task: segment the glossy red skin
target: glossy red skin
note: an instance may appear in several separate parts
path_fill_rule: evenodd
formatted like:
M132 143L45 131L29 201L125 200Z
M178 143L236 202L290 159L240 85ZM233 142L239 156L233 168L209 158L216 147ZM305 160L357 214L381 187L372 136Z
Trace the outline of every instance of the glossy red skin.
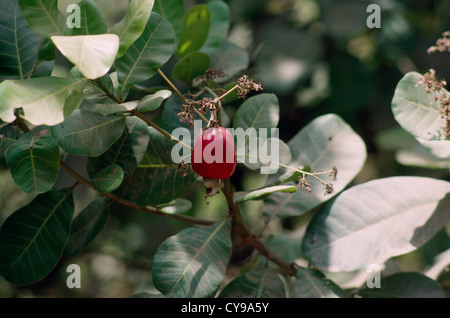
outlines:
M191 165L194 171L201 176L212 179L219 179L224 180L229 178L234 173L237 163L233 137L229 131L222 127L210 128L204 131L203 135L200 135L195 143L191 159ZM227 160L227 150L234 152L228 156L228 163ZM222 156L220 156L220 146L222 150ZM215 151L219 151L217 157L215 155ZM212 157L208 155L212 152ZM205 152L205 147L207 148ZM222 159L220 163L220 158Z

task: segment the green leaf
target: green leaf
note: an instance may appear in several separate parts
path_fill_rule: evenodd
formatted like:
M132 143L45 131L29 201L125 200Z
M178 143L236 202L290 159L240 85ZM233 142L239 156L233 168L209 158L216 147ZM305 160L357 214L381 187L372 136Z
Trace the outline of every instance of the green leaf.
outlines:
M13 179L17 186L23 191L27 193L37 194L49 191L55 183L58 175L60 157L59 146L50 134L44 131L44 133L34 137L31 133L27 133L21 136L20 139L10 146L7 153L7 164L10 170Z
M119 44L119 38L114 34L102 34L98 35L61 36L56 36L50 37L58 49L69 61L73 63L84 76L89 79L96 79L105 75L109 71L115 60Z
M433 99L440 93L433 92L428 94L424 90L423 86L417 84L423 76L416 72L410 72L401 79L396 88L392 102L392 110L395 118L400 125L414 136L426 140L440 140L445 138L441 132L441 127L445 124L445 119L439 114L439 103Z
M120 114L124 115L137 108L138 102L136 101L129 101L131 102L127 102L120 104L113 103L101 104L95 104L95 105L87 103L85 106L84 104L82 109L94 113L100 114L104 116L110 115L113 114Z
M155 75L162 65L166 63L172 55L175 47L175 35L172 26L157 13L152 13L142 35L134 42L123 56L117 60L115 64L120 85L121 85L120 94L122 98L126 91L132 86L147 80Z
M205 297L209 296L217 289L223 278L231 255L231 220L227 218L207 227L195 228L189 228L184 230L164 241L157 251L154 257L152 270L153 282L156 288L166 296L182 298L189 297Z
M25 79L29 77L33 70L42 36L34 32L29 26L22 14L17 0L4 0L0 9L0 81L7 79Z
M0 232L0 274L11 283L18 286L31 284L44 278L55 266L59 260L70 233L70 227L74 209L72 191L50 191L36 197L31 203L15 212L4 222Z
M105 197L98 197L89 202L89 203L85 208L76 215L72 222L70 236L68 241L64 249L64 254L71 256L76 255L82 252L94 239L103 228L106 223L109 214L108 203L108 199Z
M172 92L168 90L160 90L156 92L156 93L148 95L142 98L139 102L137 106L137 110L141 112L153 111L154 110L158 109L164 101L172 95Z
M92 177L100 170L111 165L119 165L122 169L124 173L124 176L128 176L136 169L143 158L148 146L150 138L147 123L136 117L126 117L126 125L122 135L105 153L98 157L88 159L88 174Z
M196 52L191 52L179 61L174 67L171 74L173 78L183 81L187 83L191 83L191 81L197 77L202 75L209 69L210 65L210 59L208 55L204 53Z
M94 176L91 180L92 185L101 192L111 192L117 189L120 185L123 180L124 176L124 172L120 166L116 164L116 165L107 166L94 175Z
M31 28L37 32L47 37L55 35L63 35L65 32L66 22L62 14L58 9L58 0L19 0L20 8L23 15L28 22Z
M152 12L152 9L154 4L154 0L131 0L126 11L125 15L121 21L111 28L110 32L119 36L120 40L120 46L118 54L118 57L122 57L131 45L133 43L142 35Z
M154 206L170 202L182 195L193 183L197 179L197 175L192 171L186 176L181 176L178 172L178 165L173 162L171 156L172 149L176 144L152 128L149 128L150 140L148 144L148 149L138 167L133 173L126 178L117 192L122 196L141 205L149 205Z
M317 270L313 269L308 269L298 268L295 283L292 292L292 298L347 298L348 296L340 287L333 282L326 278L322 273Z
M242 203L251 200L262 200L271 194L277 192L283 192L292 193L297 191L297 187L295 185L291 186L287 185L284 185L280 186L274 186L260 189L251 191L239 192L235 193L233 198L236 203Z
M226 78L218 78L214 80L217 82L221 82L231 78L240 72L247 69L250 61L249 56L246 50L235 44L227 40L224 40L220 47L211 55L211 69L221 70L226 74Z
M107 25L105 19L101 11L94 1L90 0L82 0L77 4L80 8L81 15L80 18L80 28L75 27L71 29L71 35L89 35L104 34L108 33Z
M179 198L177 198L177 199L171 202L157 206L160 211L165 213L172 214L179 214L188 212L192 207L192 202L188 200Z
M99 114L96 114L81 110L77 110L62 123L55 126L51 127L52 134L62 149L70 154L95 157L100 155L110 148L113 143L121 136L124 129L126 120L124 116L116 115L103 116Z
M2 102L0 105L0 119L6 122L11 122L15 120L14 110L17 108L23 108L23 113L22 117L33 125L55 125L63 121L68 114L65 108L66 101L73 92L80 92L76 99L70 99L70 108L74 108L74 104L79 105L82 100L82 92L86 84L86 79L74 79L50 77L44 77L40 78L35 78L24 80L9 80L5 81L0 84L0 99Z
M204 44L208 36L210 27L211 19L211 15L209 10L206 5L196 5L187 11L184 17L179 41L176 53L181 58L192 52L199 51Z
M245 130L249 128L253 128L257 129L262 128L273 128L277 127L279 120L279 113L280 111L278 99L274 94L263 93L249 98L244 101L238 109L235 115L233 128L241 128Z
M230 282L223 290L220 294L220 298L286 298L285 288L283 283L279 276L267 267L265 268L260 268L254 269L244 274L239 276Z
M347 185L360 171L366 159L366 149L363 140L353 131L349 125L336 115L328 114L316 118L292 138L288 143L292 156L292 161L287 165L296 168L307 166L311 172L328 171L334 166L338 167L337 181L333 181L334 194L324 196L323 185L313 178L307 177L307 181L312 185L312 192L301 190L291 194L275 193L267 198L263 207L264 214L272 216L284 217L304 214L320 204L328 200L344 189ZM267 184L278 184L279 179L289 170L280 166L278 173L269 176ZM326 182L330 182L328 175L319 175Z
M210 12L213 23L211 23L207 39L201 49L201 52L211 55L213 53L220 47L223 41L228 33L230 26L230 11L229 7L224 1L214 0L210 1L206 4Z
M436 234L450 219L450 183L436 179L420 177L393 177L375 180L348 189L331 202L324 206L314 217L309 224L303 243L304 256L316 267L333 271L348 271L365 268L370 264L381 264L390 258L399 255L415 250Z
M185 13L184 5L183 0L156 0L154 6L153 11L158 13L165 19L170 22L173 27L177 40L179 37L181 32L182 24Z
M419 273L407 272L403 272L401 273L397 273L386 277L382 277L380 283L380 288L370 288L366 287L357 293L364 298L446 298L445 292L437 282Z

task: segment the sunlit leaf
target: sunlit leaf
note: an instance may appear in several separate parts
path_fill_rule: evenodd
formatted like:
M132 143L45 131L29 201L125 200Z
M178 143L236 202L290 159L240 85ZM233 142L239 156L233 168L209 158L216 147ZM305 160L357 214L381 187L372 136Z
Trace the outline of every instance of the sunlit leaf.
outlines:
M314 217L309 224L303 243L303 251L308 260L316 267L333 271L348 271L365 268L370 264L381 264L391 257L407 253L418 248L437 233L450 219L450 183L445 181L422 177L393 177L371 181L352 187L341 194L333 201L328 202Z
M188 10L184 17L180 36L176 53L181 58L192 52L199 51L204 44L208 36L211 20L211 15L209 10L206 5L197 5Z

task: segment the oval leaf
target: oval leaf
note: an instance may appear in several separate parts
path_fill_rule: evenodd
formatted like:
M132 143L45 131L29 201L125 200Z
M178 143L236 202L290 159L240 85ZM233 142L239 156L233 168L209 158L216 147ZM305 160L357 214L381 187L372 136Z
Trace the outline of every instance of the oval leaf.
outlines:
M322 273L317 270L313 269L306 269L298 268L295 283L292 292L292 298L345 298L349 296L337 285L333 282L326 278Z
M26 133L10 146L7 153L7 164L9 168L13 179L17 186L23 191L27 193L37 194L46 192L50 190L56 182L58 176L60 156L59 147L53 137L49 134L34 136L30 133Z
M62 35L65 33L66 21L61 13L58 9L58 0L19 0L20 8L24 17L25 17L32 29L41 34L47 37L55 35Z
M165 19L171 23L175 32L177 40L179 38L181 31L183 20L185 14L185 10L183 0L155 0L153 11L158 13Z
M165 64L173 54L175 46L175 35L172 26L157 13L152 13L141 36L134 42L123 56L117 60L115 64L119 81L121 85L120 94L123 99L129 87L142 82L154 76L164 63Z
M159 248L154 257L152 270L153 280L155 287L166 296L182 298L189 297L206 297L210 295L217 289L223 278L231 255L231 221L227 218L207 227L186 229L166 240Z
M177 51L177 55L181 58L192 52L200 50L204 44L208 36L211 20L211 15L209 10L206 5L196 5L190 9L186 13L184 17L180 36Z
M122 169L124 173L124 177L130 175L138 166L142 160L147 149L150 138L147 124L142 120L136 117L126 117L126 126L122 135L105 153L98 157L88 159L88 174L92 177L100 170L110 165L119 165Z
M192 208L192 202L188 200L177 198L177 199L171 202L162 205L158 205L157 208L162 212L170 214L179 214L187 212Z
M220 298L285 298L286 296L284 285L278 275L268 268L257 268L246 273L236 278L227 285L220 294Z
M124 173L122 169L119 165L111 165L101 170L97 173L95 175L91 180L92 185L101 192L111 192L115 190L119 187L122 182L124 177Z
M225 38L228 33L230 26L230 11L229 7L225 2L221 1L209 1L206 5L210 12L211 17L210 19L215 22L210 24L209 32L206 40L200 51L209 55L213 53L221 46L222 42Z
M63 150L71 154L96 157L102 154L111 147L112 144L121 136L125 126L125 116L115 115L104 116L81 110L77 110L68 118L62 123L56 126L51 127L52 134Z
M87 35L104 34L108 33L107 25L104 17L101 11L95 2L91 0L82 0L77 4L80 8L80 27L75 27L71 29L71 35Z
M151 111L158 109L164 101L172 95L172 92L168 90L159 90L159 91L153 94L143 97L139 102L137 106L138 111L142 112Z
M296 168L307 166L309 171L328 171L335 165L338 169L337 181L333 182L334 194L324 196L323 185L318 181L312 178L306 178L312 187L312 192L301 190L291 194L275 193L267 198L263 207L263 212L267 215L282 217L300 215L309 211L332 197L341 190L358 174L366 159L366 149L363 140L339 117L333 114L318 117L305 127L288 142L292 155L292 161L287 165ZM269 176L268 184L277 183L280 177L285 179L286 168L280 168L278 173ZM326 176L320 176L326 183L330 179Z
M154 3L154 0L131 0L126 12L122 20L112 27L110 33L113 33L119 36L120 40L120 46L118 54L118 57L120 57L125 53L132 43L136 41L140 37L144 30L150 17Z
M33 31L29 26L22 14L17 0L4 0L0 9L0 37L2 40L0 55L0 59L2 62L0 66L0 81L7 79L27 79L32 73L39 49L42 36Z
M50 77L43 77L24 80L3 81L0 85L0 99L2 102L0 105L0 119L6 122L11 122L15 120L14 109L19 108L23 108L23 113L22 117L33 125L47 125L51 126L61 123L69 113L65 109L66 101L70 97L77 97L70 100L70 108L80 104L82 100L82 92L86 84L86 79L74 79ZM73 94L76 91L77 95Z
M102 34L98 35L61 36L53 36L51 39L58 49L68 60L72 62L85 77L89 79L96 79L103 76L109 71L115 60L119 45L119 38L114 34Z
M109 214L108 205L108 199L105 197L97 197L90 202L83 210L76 215L72 222L70 236L64 250L64 254L71 256L81 253L93 240L105 225Z
M204 53L196 52L191 52L178 62L174 67L171 74L173 78L189 83L195 78L202 75L209 69L210 63L210 59L208 55Z
M149 205L154 206L170 202L182 195L197 179L197 175L191 171L186 177L179 174L178 165L173 162L171 156L172 149L176 144L152 128L149 128L150 138L147 151L137 169L125 179L122 185L117 191L120 195L141 205Z
M303 243L303 250L305 255L314 266L333 271L348 271L366 268L370 264L381 264L391 257L410 252L422 245L441 229L443 225L450 220L450 183L435 179L419 177L394 177L383 179L375 180L350 188L337 197L335 201L330 202L315 215L308 227Z
M404 272L402 273L397 273L386 277L382 277L380 283L380 288L364 288L357 293L364 298L446 298L445 292L437 282L419 273Z
M0 232L0 274L11 283L18 286L28 285L44 278L55 266L59 260L70 233L70 227L74 209L72 191L61 192L57 191L50 191L36 197L31 203L15 212L4 222Z
M225 40L222 44L211 56L211 69L217 70L221 70L226 74L226 78L218 78L214 80L217 82L221 82L231 78L238 73L247 69L250 61L249 56L246 50L239 46L229 41Z
M425 93L423 86L416 86L423 76L416 72L410 72L401 79L396 88L392 102L392 110L395 118L402 127L416 137L426 140L446 139L441 134L441 128L444 124L445 120L439 112L439 103L434 98L440 94L435 92L429 93Z
M285 192L289 193L296 192L298 188L294 185L295 186L289 186L285 185L287 186L275 186L251 191L241 192L236 192L234 195L233 199L238 203L242 203L251 200L261 200L265 198L271 194L275 192Z
M245 130L249 128L273 128L277 127L279 120L279 111L280 113L278 98L273 94L263 93L249 98L240 106L235 115L233 128L241 128Z

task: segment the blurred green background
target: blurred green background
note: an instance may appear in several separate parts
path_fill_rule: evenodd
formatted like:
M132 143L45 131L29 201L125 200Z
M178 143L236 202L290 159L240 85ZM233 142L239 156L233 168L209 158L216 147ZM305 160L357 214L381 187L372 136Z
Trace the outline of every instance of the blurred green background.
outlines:
M446 30L450 30L450 1L414 0L407 1L393 0L366 1L354 0L229 0L232 21L228 39L246 49L250 57L250 67L247 73L261 83L265 92L276 93L281 105L280 136L286 142L304 126L319 115L333 113L340 115L365 141L368 152L368 159L364 168L353 184L364 182L376 178L401 175L427 176L450 180L448 165L428 156L412 137L402 130L393 118L390 105L397 82L409 71L426 72L430 68L436 69L438 78L450 79L450 53L427 54L427 50ZM107 225L93 243L79 256L62 258L57 268L41 282L22 288L15 288L0 277L0 297L127 297L140 292L156 292L151 283L151 260L158 246L169 236L190 225L118 206L112 205ZM0 172L0 224L14 211L33 199L16 188L2 162ZM193 202L192 215L209 219L228 213L223 196L212 197L205 205L202 186L197 185L182 196ZM128 4L128 0L96 0L111 26L121 19ZM251 189L263 185L264 177L240 167L232 178L237 191ZM426 250L423 249L401 257L398 265L404 270L418 270L427 265ZM67 266L73 263L81 266L81 289L66 288ZM369 29L366 24L368 6L371 2L381 6L381 29ZM258 215L259 201L243 205L244 216L255 229L262 225ZM76 190L76 210L81 210L95 194L81 185ZM73 186L73 179L62 173L57 187ZM442 239L433 248L445 250L450 244L444 232ZM69 66L63 59L59 59L56 72L66 73ZM68 5L77 1L59 1L60 10L65 13ZM70 164L83 169L84 161L68 159ZM193 5L207 1L185 0L186 10ZM237 104L227 106L230 115L236 110Z

